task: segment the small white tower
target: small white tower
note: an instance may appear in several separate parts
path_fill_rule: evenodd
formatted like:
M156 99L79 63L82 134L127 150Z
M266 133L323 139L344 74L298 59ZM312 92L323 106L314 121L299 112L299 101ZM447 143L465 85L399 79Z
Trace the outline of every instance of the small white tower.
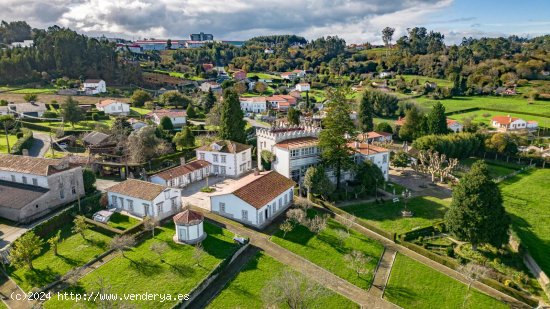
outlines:
M207 235L204 231L203 222L205 217L201 214L187 209L175 215L173 219L176 229L176 233L173 238L175 242L179 243L194 244L200 242L205 239Z

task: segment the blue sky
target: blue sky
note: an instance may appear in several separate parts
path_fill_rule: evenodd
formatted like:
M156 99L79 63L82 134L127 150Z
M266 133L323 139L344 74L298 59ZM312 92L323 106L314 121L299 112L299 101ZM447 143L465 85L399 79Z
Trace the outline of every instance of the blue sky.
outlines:
M406 29L417 26L424 26L430 30L440 31L444 34L448 43L460 42L462 37L505 36L512 34L529 37L550 33L550 0L517 1L505 0L497 1L467 0L233 0L16 0L0 0L0 20L25 20L34 27L43 28L56 24L90 35L139 39L144 38L160 38L185 39L192 33L201 31L214 34L215 39L242 40L255 36L273 34L298 34L310 39L328 35L337 35L344 38L349 43L371 42L381 44L381 31L386 25L396 28L394 40L406 33Z

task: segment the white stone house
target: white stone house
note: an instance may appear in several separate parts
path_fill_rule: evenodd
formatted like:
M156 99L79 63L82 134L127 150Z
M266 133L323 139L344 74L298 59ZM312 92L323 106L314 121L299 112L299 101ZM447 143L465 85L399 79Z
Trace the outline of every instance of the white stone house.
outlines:
M202 92L208 92L211 90L215 93L221 93L222 91L222 86L215 82L207 81L208 82L203 82L199 87Z
M206 161L212 164L211 171L212 174L232 177L237 177L251 170L252 166L251 152L252 146L239 143L227 140L222 140L211 143L210 145L203 146L196 149L196 157L200 160Z
M186 163L182 157L181 165L174 167L153 175L150 177L150 181L154 183L169 187L177 187L181 188L185 187L189 184L203 179L210 175L212 163L202 160L197 160Z
M321 129L317 127L303 126L284 126L282 127L273 127L268 129L262 128L258 128L256 133L257 135L258 168L261 168L261 152L266 150L272 153L274 159L271 163L271 169L286 177L296 181L300 181L308 167L318 164L319 158L318 137Z
M306 71L304 70L296 69L295 71L294 69L292 73L295 73L297 78L302 78L306 76Z
M504 132L508 131L523 130L536 130L538 127L538 123L535 121L530 121L528 122L520 118L512 117L510 115L506 116L496 116L492 118L492 126L498 130Z
M161 109L159 110L155 110L148 114L147 116L151 121L157 125L160 125L161 119L164 117L169 117L174 127L183 127L186 123L186 111L182 110L170 109Z
M266 111L267 109L267 102L266 97L258 96L260 97L241 97L239 98L241 109L245 112L262 113Z
M181 190L174 188L168 188L158 184L134 179L128 179L106 189L109 206L118 210L127 212L132 215L139 217L149 216L156 219L163 219L178 212L181 208Z
M204 217L201 213L195 212L188 209L175 215L173 219L176 229L176 233L174 236L174 240L178 243L195 244L200 242L205 239L207 235L204 231Z
M292 72L283 72L285 73L281 73L280 76L282 79L289 80L291 81L296 79L298 77L296 73Z
M463 131L464 127L461 123L455 120L451 119L447 119L447 128L451 131L455 133L461 132Z
M107 92L106 84L104 80L100 79L88 79L83 82L82 88L81 90L86 93L85 94L89 95L93 95Z
M296 88L295 88L296 90L301 92L310 91L310 84L308 83L298 83L297 85L296 83Z
M96 104L96 108L100 111L102 111L107 115L122 115L124 116L129 115L130 111L130 104L123 102L111 99L106 99L108 100L103 100Z
M293 189L295 182L274 171L260 173L256 172L240 179L234 182L221 193L209 196L210 200L210 211L239 222L258 228L262 228L269 224L272 220L285 211L293 203Z
M26 116L37 117L42 117L43 115L48 109L44 103L38 102L27 102L23 103L8 103L7 110L8 114L14 114L16 118L21 118Z
M387 181L389 177L389 168L390 152L388 149L367 143L357 142L358 141L347 144L354 152L354 162L359 163L368 160L372 162L379 167L383 174L385 180Z
M40 218L60 206L72 202L85 195L82 167L70 164L69 160L51 159L14 155L0 154L0 217L16 222L25 223Z

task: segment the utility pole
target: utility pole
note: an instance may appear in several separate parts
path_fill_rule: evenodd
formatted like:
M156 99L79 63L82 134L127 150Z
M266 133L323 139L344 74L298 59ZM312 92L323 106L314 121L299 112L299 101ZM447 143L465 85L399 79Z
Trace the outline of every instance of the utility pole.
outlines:
M8 132L7 128L6 121L4 121L3 124L5 130L5 134L7 147L7 153L9 154L11 152L10 147Z

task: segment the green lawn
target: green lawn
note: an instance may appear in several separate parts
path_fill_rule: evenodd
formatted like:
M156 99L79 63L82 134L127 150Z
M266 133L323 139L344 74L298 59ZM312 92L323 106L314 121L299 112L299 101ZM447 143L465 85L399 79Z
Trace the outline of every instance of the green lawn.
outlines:
M330 219L325 230L316 235L303 226L298 225L283 238L283 232L279 231L272 237L272 241L293 252L328 270L340 277L364 289L368 289L370 287L373 275L372 271L374 270L382 253L383 249L382 245L352 230L350 235L341 246L336 234L337 229L346 229L334 220ZM347 267L347 263L344 260L344 255L353 250L360 250L372 258L369 264L370 273L358 277L354 271Z
M500 184L504 200L504 204L507 211L511 216L513 229L521 239L522 244L526 246L533 257L546 273L550 275L550 170L546 169L542 169L521 173L514 177L504 181Z
M232 240L232 234L226 230L205 222L204 227L208 236L202 243L206 254L202 257L200 266L196 264L193 258L194 247L189 245L177 244L172 239L175 233L173 222L159 229L153 238L148 239L131 250L125 253L126 257L119 256L87 275L79 281L77 286L69 288L66 292L83 293L99 292L101 288L104 293L133 294L153 293L170 294L173 299L164 302L141 300L120 300L113 305L117 307L128 306L139 308L172 308L178 301L174 298L179 294L186 294L203 281L206 277L220 262L231 254L236 248ZM71 308L76 304L69 300L59 300L55 297L45 303L45 308ZM169 249L162 255L162 259L150 250L151 245L158 242L163 242L167 244ZM80 303L87 308L97 308L99 304L92 302Z
M59 276L63 275L73 268L81 266L109 249L109 243L111 238L103 234L90 230L86 231L86 240L79 234L72 234L71 229L73 223L65 225L62 229L62 239L58 247L58 256L55 256L44 238L45 244L43 248L43 252L33 260L35 270L31 271L26 268L21 268L17 269L13 268L9 269L9 274L24 291L29 291L34 287L42 287L56 280Z
M150 113L151 111L151 110L143 108L133 107L131 107L131 111L132 111L138 114L144 116L142 115L146 115Z
M110 218L107 224L112 227L121 230L125 230L132 227L136 225L140 222L140 220L115 212Z
M512 163L496 162L492 160L484 160L488 167L490 176L493 178L496 178L508 175L518 170L522 167ZM475 162L480 159L474 158L467 158L460 161L460 164L469 167ZM463 174L463 172L457 172L456 174L459 176Z
M433 78L417 75L398 75L397 78L403 77L406 82L409 83L414 79L417 79L422 86L427 81L431 82L435 82L439 87L451 87L453 86L453 82L448 80L442 79Z
M411 198L408 202L407 207L414 213L413 217L403 218L400 211L404 209L403 200L401 197L399 202L395 203L391 201L387 201L383 204L369 203L342 207L341 209L367 221L372 224L386 231L401 234L415 229L432 225L436 221L442 220L445 213L450 204L450 199L440 199L433 197L424 196Z
M398 254L392 268L389 280L384 295L385 299L404 308L436 308L440 309L445 308L462 308L466 294L468 298L465 308L508 308L505 304L472 288L469 293L466 285L434 270L405 256Z
M248 74L247 72L247 77L250 78L254 76L256 76L260 79L271 79L275 81L276 80L281 80L281 78L280 76L264 73L257 73L249 72Z
M439 100L446 107L446 111L448 112L467 109L476 107L481 108L492 108L519 113L526 112L539 114L543 116L550 117L550 103L543 101L536 101L531 104L528 104L528 100L519 96L509 96L505 97L495 96L471 96L467 97L455 97L451 99ZM423 96L412 100L421 106L426 108L431 109L433 104L438 101Z
M7 153L8 151L7 143L5 135L0 135L0 153ZM17 141L17 137L14 135L8 135L8 139L10 147L10 150Z
M269 281L281 272L287 267L271 257L260 252L246 264L239 274L233 279L209 305L208 308L218 308L222 309L241 308L264 308L262 297L262 291ZM345 298L340 295L325 288L321 288L323 293L311 304L311 308L358 308L358 305ZM282 308L287 308L282 303Z
M500 112L484 110L480 110L476 111L464 113L451 115L448 118L456 120L463 122L467 118L471 118L474 123L484 123L491 127L492 120L491 119L495 116L504 116L509 115L513 117L521 118L527 121L533 120L538 122L539 126L546 127L550 127L550 117L545 117L528 115L519 113L512 113Z
M20 88L22 89L17 89L9 91L9 93L22 94L56 94L58 90L57 88Z
M159 70L155 70L152 72L161 73L168 73L170 77L171 76L181 78L183 78L184 74L184 73L172 71Z

